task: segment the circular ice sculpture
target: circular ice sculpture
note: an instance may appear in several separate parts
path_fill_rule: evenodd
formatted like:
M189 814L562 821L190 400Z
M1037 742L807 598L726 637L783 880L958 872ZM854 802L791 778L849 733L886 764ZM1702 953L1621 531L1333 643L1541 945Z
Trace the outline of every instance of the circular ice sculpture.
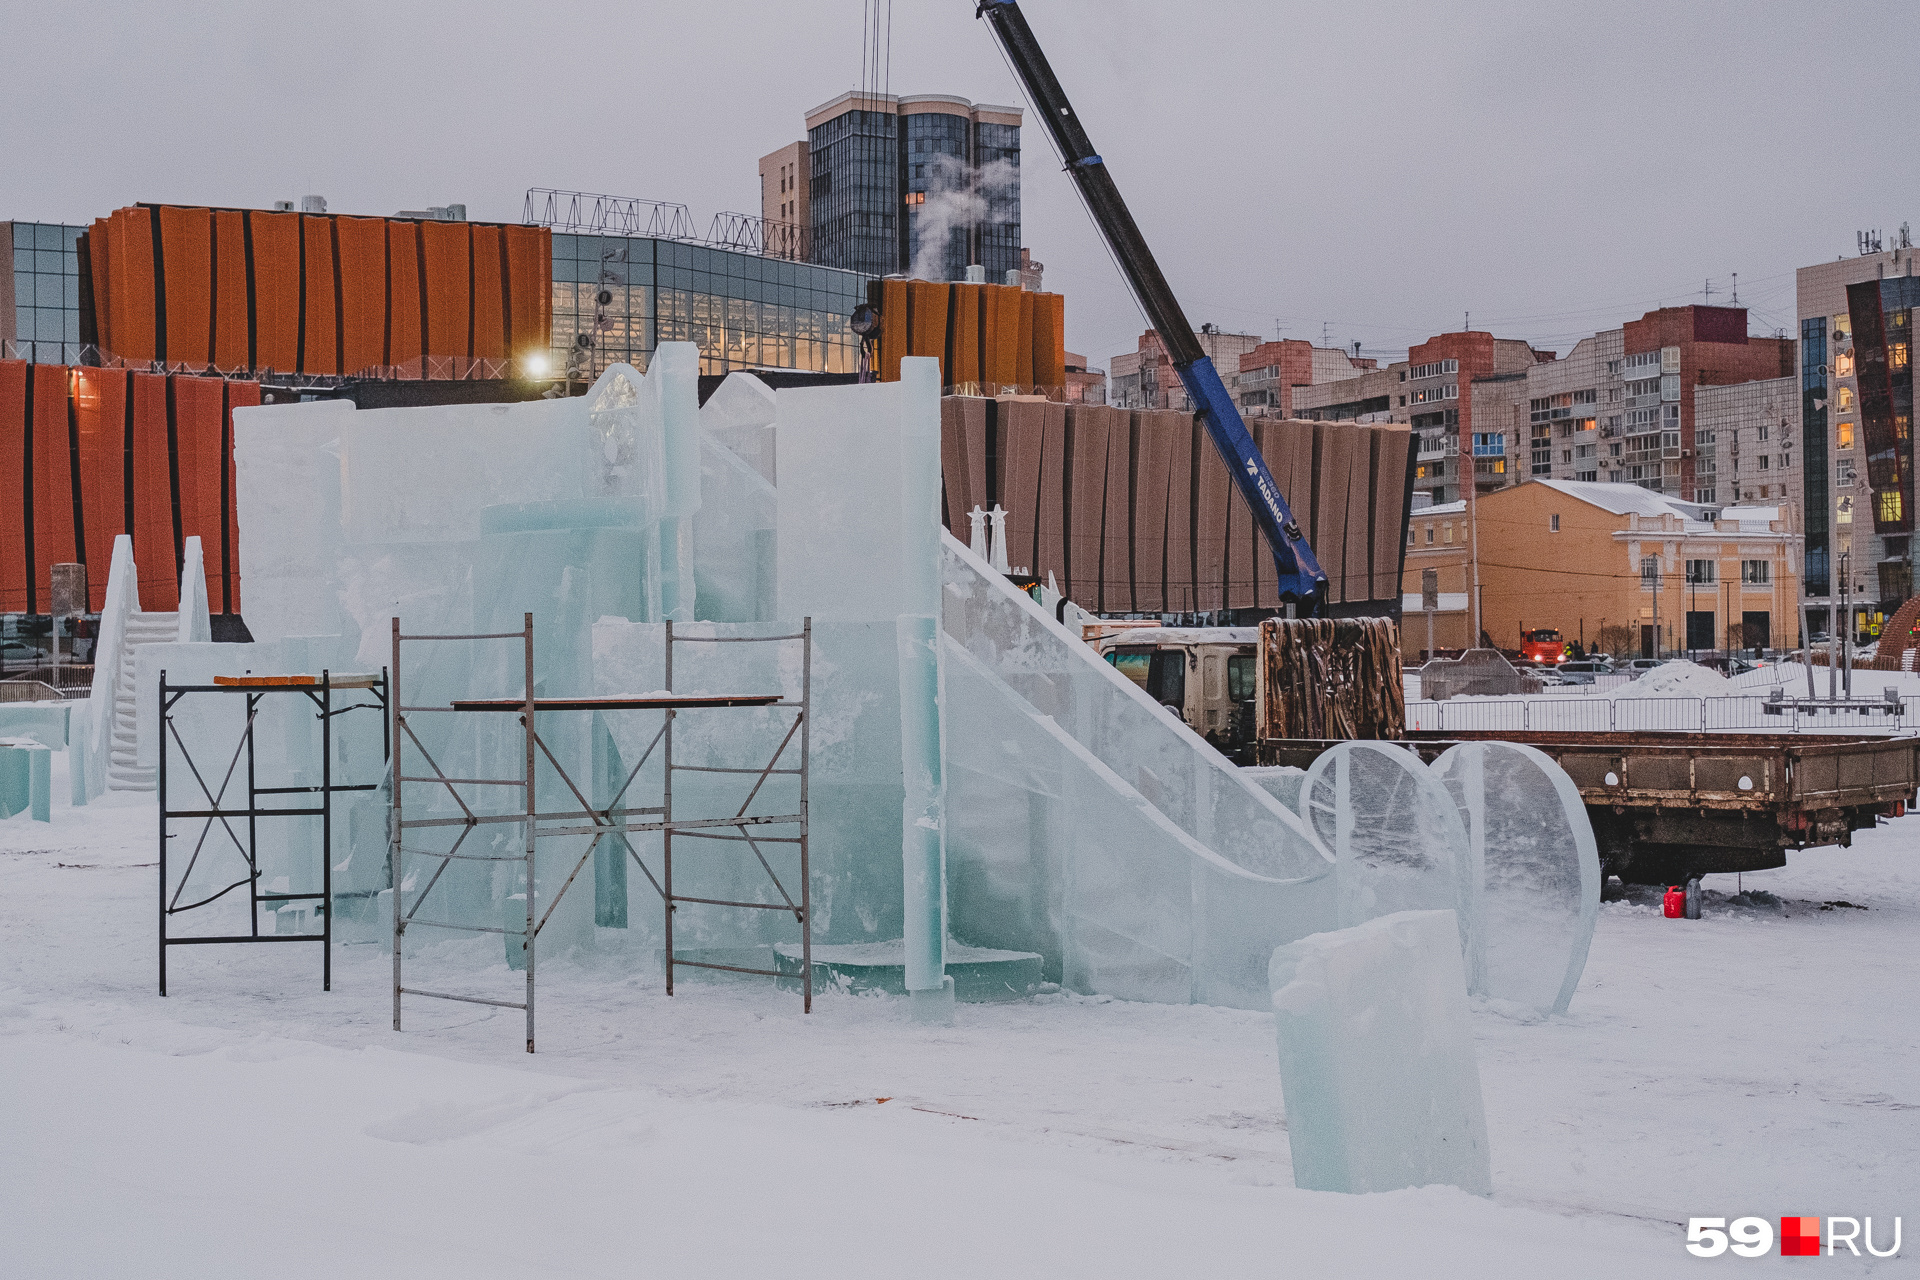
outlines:
M1549 757L1533 747L1507 742L1462 742L1443 753L1432 767L1458 806L1473 857L1482 867L1478 932L1484 944L1487 995L1555 1014L1566 1011L1584 968L1599 905L1601 874L1596 843L1580 794L1568 775Z
M1299 787L1303 817L1335 857L1337 923L1342 929L1401 911L1448 909L1456 911L1469 990L1480 990L1484 976L1474 893L1481 878L1456 803L1429 767L1404 748L1371 741L1343 741L1315 759Z

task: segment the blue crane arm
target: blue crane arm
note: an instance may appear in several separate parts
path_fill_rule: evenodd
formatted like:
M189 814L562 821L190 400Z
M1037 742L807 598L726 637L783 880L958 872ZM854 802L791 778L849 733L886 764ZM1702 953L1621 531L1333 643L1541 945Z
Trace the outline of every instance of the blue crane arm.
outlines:
M985 18L1055 142L1096 223L1151 324L1165 344L1175 370L1273 554L1280 598L1295 603L1302 616L1311 616L1324 608L1327 578L1212 363L1195 336L1108 171L1071 106L1015 0L978 0L976 15Z

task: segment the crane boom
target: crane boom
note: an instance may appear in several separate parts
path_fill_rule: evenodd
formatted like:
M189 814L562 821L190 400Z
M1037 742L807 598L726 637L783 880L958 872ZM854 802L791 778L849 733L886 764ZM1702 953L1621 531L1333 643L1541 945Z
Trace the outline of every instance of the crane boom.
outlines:
M976 16L985 18L1045 124L1131 288L1167 348L1175 370L1261 530L1275 559L1279 598L1296 603L1304 617L1321 611L1328 580L1212 363L1193 332L1108 171L1071 106L1015 0L978 0Z

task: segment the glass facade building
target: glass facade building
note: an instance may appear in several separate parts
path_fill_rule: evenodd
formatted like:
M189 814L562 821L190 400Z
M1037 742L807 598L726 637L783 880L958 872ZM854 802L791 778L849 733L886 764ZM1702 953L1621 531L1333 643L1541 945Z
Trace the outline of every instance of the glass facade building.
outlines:
M669 240L555 232L553 239L553 349L556 366L589 380L611 364L625 362L644 372L659 342L691 341L700 347L702 374L763 367L844 373L858 371L858 340L847 327L851 311L866 298L867 274Z
M13 324L4 330L5 347L0 356L42 363L73 364L81 363L79 268L75 243L86 227L20 222L0 225L0 237L10 233L11 297L4 302L12 307Z
M909 274L936 281L964 281L969 265L983 266L988 282L1001 283L1020 263L1020 114L1016 109L978 105L947 96L897 97L849 93L808 114L809 194L813 262L874 275Z

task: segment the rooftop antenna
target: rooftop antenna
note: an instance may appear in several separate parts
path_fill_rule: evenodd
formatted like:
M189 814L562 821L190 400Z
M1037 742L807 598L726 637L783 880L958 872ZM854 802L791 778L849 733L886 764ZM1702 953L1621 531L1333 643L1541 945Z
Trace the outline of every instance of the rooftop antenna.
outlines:
M1330 346L1330 322L1323 321L1322 348Z
M1357 361L1359 357L1362 344L1360 340L1353 340L1351 344L1353 348L1354 358Z
M1730 305L1737 306L1739 302L1738 297L1738 272L1732 272L1732 289Z
M1463 332L1471 331L1470 318L1470 310L1463 312Z
M1703 298L1706 304L1710 305L1712 295L1714 291L1710 278L1706 278L1703 282Z

